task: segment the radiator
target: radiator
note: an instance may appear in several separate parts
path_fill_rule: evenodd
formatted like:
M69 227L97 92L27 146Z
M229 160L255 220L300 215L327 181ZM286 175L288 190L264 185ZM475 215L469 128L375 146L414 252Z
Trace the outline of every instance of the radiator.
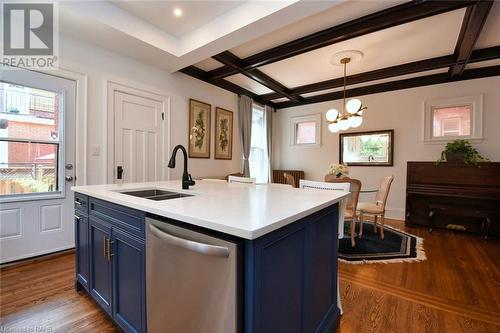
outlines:
M285 181L284 172L293 176L295 180L295 187L299 187L299 183L300 179L304 179L304 171L300 170L273 170L272 174L273 180L272 178L273 183L277 183L286 184L286 179Z

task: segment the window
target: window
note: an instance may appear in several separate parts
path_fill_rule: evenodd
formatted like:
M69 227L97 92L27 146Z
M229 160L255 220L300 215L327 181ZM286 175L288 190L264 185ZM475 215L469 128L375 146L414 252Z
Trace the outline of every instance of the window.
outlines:
M425 103L424 118L424 143L441 143L450 141L459 138L469 140L473 142L482 140L482 96L475 96L462 98L431 101Z
M59 95L53 92L0 82L0 195L9 195L54 192L59 191L57 177L59 154L59 112L58 105Z
M291 120L291 146L319 146L320 142L320 135L321 115L317 113L317 115L294 117Z
M454 136L454 137L461 136L470 136L471 114L471 105L464 105L466 106L448 107L438 107L433 109L433 137L435 138L439 137Z
M264 115L264 110L258 106L254 106L252 114L251 145L251 149L249 158L250 170L250 176L256 178L256 181L260 183L264 183L268 182L269 170L267 155L267 142L266 127Z

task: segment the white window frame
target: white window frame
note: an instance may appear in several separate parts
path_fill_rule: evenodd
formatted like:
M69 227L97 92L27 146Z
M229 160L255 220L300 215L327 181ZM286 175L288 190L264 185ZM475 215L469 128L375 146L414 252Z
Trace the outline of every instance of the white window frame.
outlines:
M440 144L452 141L456 139L464 139L469 141L472 143L478 143L484 141L483 132L483 95L475 95L473 96L469 96L453 98L429 100L424 102L423 123L422 139L424 144ZM444 108L459 107L462 106L471 106L471 122L470 135L466 136L463 135L459 136L433 137L433 110L439 108Z
M294 147L302 147L319 148L321 145L321 124L322 114L315 114L311 115L292 117L290 120L290 145ZM307 122L315 122L315 143L308 143L298 144L296 138L297 140L297 132L298 124Z

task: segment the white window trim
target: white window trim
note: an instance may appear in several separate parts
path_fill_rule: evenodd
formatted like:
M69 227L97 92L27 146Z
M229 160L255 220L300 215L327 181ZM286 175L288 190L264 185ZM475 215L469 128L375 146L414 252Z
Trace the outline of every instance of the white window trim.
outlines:
M475 95L473 96L469 96L454 98L429 100L424 102L423 122L422 131L422 140L424 144L441 144L452 141L456 139L464 139L469 141L472 143L479 143L484 140L483 133L483 95ZM433 137L433 109L439 108L463 106L465 105L471 105L471 134L468 136L457 136L437 137Z
M321 147L321 118L322 120L321 114L314 114L312 115L293 117L290 120L290 146L295 147L304 147L317 148ZM315 122L316 126L315 135L316 133L315 143L309 144L310 143L298 144L296 142L296 125L305 122Z

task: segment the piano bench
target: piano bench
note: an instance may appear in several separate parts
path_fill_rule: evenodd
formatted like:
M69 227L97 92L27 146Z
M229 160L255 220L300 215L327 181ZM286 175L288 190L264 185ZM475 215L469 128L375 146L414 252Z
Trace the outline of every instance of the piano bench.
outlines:
M433 229L434 221L434 216L438 213L443 215L479 218L482 220L481 227L481 235L486 242L488 238L488 232L490 227L491 221L490 215L488 211L480 210L473 206L463 206L457 207L456 205L438 204L429 204L429 232L431 233Z

